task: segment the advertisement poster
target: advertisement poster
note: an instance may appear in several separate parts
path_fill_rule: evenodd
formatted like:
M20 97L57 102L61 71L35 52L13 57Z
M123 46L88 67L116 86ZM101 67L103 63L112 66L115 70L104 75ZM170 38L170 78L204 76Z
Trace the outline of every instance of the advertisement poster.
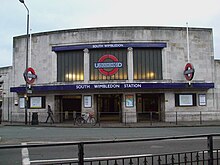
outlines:
M134 105L134 96L132 95L126 95L125 98L125 106L128 107L133 107Z
M91 108L92 106L92 96L84 96L84 107L87 108Z
M21 108L25 108L25 98L19 98L19 107Z
M206 95L204 94L200 94L199 97L199 105L202 106L206 106Z

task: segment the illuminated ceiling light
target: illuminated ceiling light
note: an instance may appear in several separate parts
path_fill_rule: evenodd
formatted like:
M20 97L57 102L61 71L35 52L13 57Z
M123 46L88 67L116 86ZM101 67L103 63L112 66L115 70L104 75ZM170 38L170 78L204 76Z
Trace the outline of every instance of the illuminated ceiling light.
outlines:
M148 72L147 74L147 78L151 79L155 77L155 73L153 72Z
M66 79L73 80L75 80L75 76L76 78L75 74L70 74L72 73L68 74L65 75Z
M84 79L84 75L82 73L80 76L80 80L83 80Z

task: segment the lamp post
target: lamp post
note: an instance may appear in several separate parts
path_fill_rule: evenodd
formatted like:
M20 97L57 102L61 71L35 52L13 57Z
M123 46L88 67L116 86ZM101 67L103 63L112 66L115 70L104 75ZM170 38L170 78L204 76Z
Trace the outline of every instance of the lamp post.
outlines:
M25 0L19 0L25 7L27 11L27 27L26 42L26 63L25 67L26 66L24 74L24 76L26 76L28 67L28 55L29 39L29 10L24 1ZM24 81L26 81L25 88L25 97L26 95L25 100L25 123L27 126L27 109L28 109L27 105L28 99L28 94L27 96L28 92L27 93L28 89L28 84L26 80Z

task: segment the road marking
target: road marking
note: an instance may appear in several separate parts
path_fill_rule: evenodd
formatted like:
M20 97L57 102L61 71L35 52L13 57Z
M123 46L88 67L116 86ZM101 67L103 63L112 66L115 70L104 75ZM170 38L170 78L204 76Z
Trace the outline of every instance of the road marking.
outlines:
M50 164L55 163L67 163L78 162L78 158L73 159L75 158L71 159L54 159L48 160L50 159L46 160L34 160L30 161L32 165L33 164L37 164L48 163L52 163Z
M21 149L22 157L22 165L30 165L29 153L28 148L23 148ZM21 143L21 145L25 146L26 145L28 144L26 143Z

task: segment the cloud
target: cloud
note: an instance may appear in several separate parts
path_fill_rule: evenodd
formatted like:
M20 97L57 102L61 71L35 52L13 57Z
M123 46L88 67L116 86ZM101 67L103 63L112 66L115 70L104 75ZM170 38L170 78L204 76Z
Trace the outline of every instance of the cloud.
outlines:
M124 0L112 0L107 2L109 7L105 12L98 14L97 13L89 15L90 18L95 18L95 21L89 18L89 24L96 24L96 22L104 24L117 25L179 25L177 26L185 25L186 22L191 22L195 26L200 26L195 23L201 23L205 24L212 17L219 13L219 9L217 0L210 0L208 4L206 1L202 2L197 0L190 1L190 0L181 1L171 0L166 1L162 0L149 1L143 0L130 1Z

